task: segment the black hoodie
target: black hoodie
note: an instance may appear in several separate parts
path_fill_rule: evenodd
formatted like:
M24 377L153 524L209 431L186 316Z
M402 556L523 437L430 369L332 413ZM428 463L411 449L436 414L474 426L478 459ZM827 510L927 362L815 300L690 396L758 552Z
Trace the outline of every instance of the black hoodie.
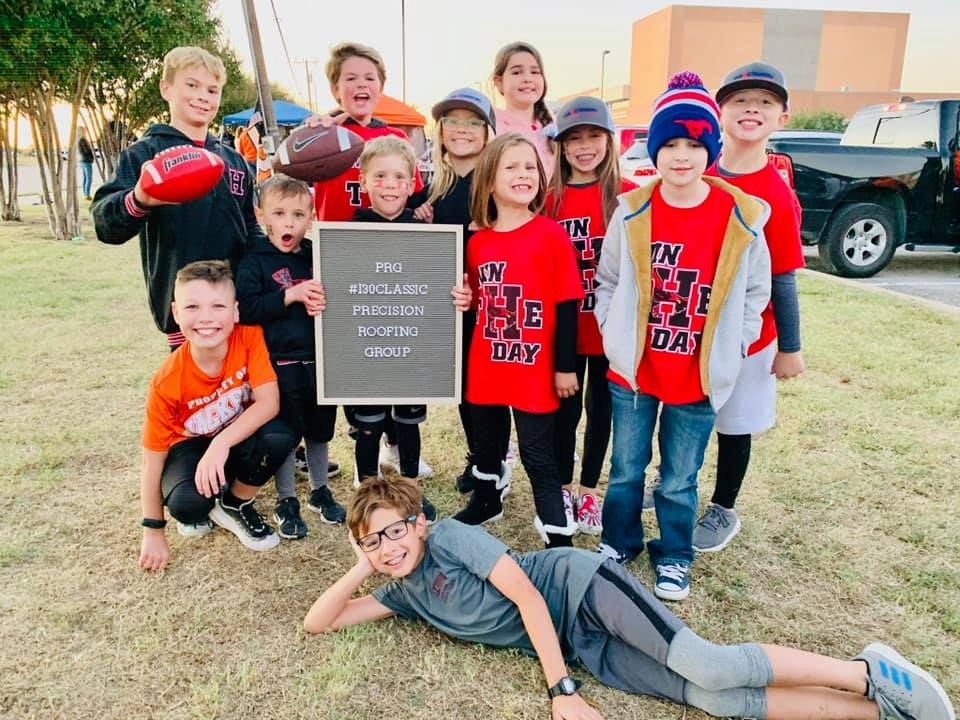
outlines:
M408 208L403 210L400 215L391 220L379 214L371 208L359 208L354 215L352 221L359 222L403 223L418 223L422 222L415 218L412 210Z
M156 124L147 129L143 138L121 153L115 175L97 190L92 209L98 240L110 244L122 244L139 233L143 273L148 290L150 308L158 328L166 334L178 330L170 308L176 272L188 263L199 260L227 259L235 273L247 242L263 236L255 218L253 181L247 164L236 151L223 145L209 133L202 147L222 157L226 166L223 177L214 189L204 197L187 203L154 207L145 212L137 209L127 197L139 179L142 164L162 150L181 145L198 145L188 137L170 125Z
M291 360L311 361L315 359L315 343L314 318L309 316L303 303L284 304L285 289L312 278L312 243L305 238L296 252L283 253L264 238L258 240L242 260L237 275L237 294L240 311L240 324L261 325L272 361Z

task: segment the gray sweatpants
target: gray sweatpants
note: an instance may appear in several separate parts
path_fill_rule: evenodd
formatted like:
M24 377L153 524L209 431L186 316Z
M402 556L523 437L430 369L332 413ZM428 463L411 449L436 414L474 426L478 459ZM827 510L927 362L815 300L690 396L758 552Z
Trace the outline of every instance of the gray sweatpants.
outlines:
M583 665L601 682L634 694L645 694L695 706L717 717L764 718L766 714L765 688L772 680L772 668L763 650L756 644L722 646L707 642L694 633L622 566L608 560L601 566L588 587L575 619L570 638L572 651Z

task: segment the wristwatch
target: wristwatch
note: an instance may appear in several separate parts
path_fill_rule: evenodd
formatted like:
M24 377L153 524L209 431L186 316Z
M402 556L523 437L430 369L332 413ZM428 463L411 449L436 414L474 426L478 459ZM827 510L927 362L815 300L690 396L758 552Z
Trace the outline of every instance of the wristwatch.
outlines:
M548 689L548 694L551 699L558 697L556 696L564 695L568 696L576 694L581 684L568 676L565 676L559 680L557 684Z
M164 529L168 521L151 518L142 518L141 523L142 527L152 529Z

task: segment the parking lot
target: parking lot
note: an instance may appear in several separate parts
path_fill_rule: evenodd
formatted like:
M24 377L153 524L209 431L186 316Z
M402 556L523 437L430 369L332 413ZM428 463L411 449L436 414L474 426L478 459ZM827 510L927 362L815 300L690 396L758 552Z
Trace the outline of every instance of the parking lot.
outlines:
M915 297L930 300L960 308L960 255L948 252L910 251L900 248L889 265L878 274L870 278L850 280L854 283L873 286ZM805 247L804 252L807 262L807 267L812 270L821 270L816 247Z

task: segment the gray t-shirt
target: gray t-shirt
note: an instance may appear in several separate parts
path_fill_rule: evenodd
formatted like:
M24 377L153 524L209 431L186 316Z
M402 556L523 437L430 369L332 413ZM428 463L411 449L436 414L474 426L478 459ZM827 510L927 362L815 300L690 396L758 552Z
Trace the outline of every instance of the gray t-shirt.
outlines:
M422 618L445 634L467 641L534 652L516 605L497 590L487 579L496 562L506 553L510 553L545 599L566 656L570 651L570 631L586 589L604 558L598 554L572 548L561 548L514 555L505 544L480 527L466 525L451 518L437 522L428 535L422 560L410 575L375 589L372 596L394 613L409 619Z

